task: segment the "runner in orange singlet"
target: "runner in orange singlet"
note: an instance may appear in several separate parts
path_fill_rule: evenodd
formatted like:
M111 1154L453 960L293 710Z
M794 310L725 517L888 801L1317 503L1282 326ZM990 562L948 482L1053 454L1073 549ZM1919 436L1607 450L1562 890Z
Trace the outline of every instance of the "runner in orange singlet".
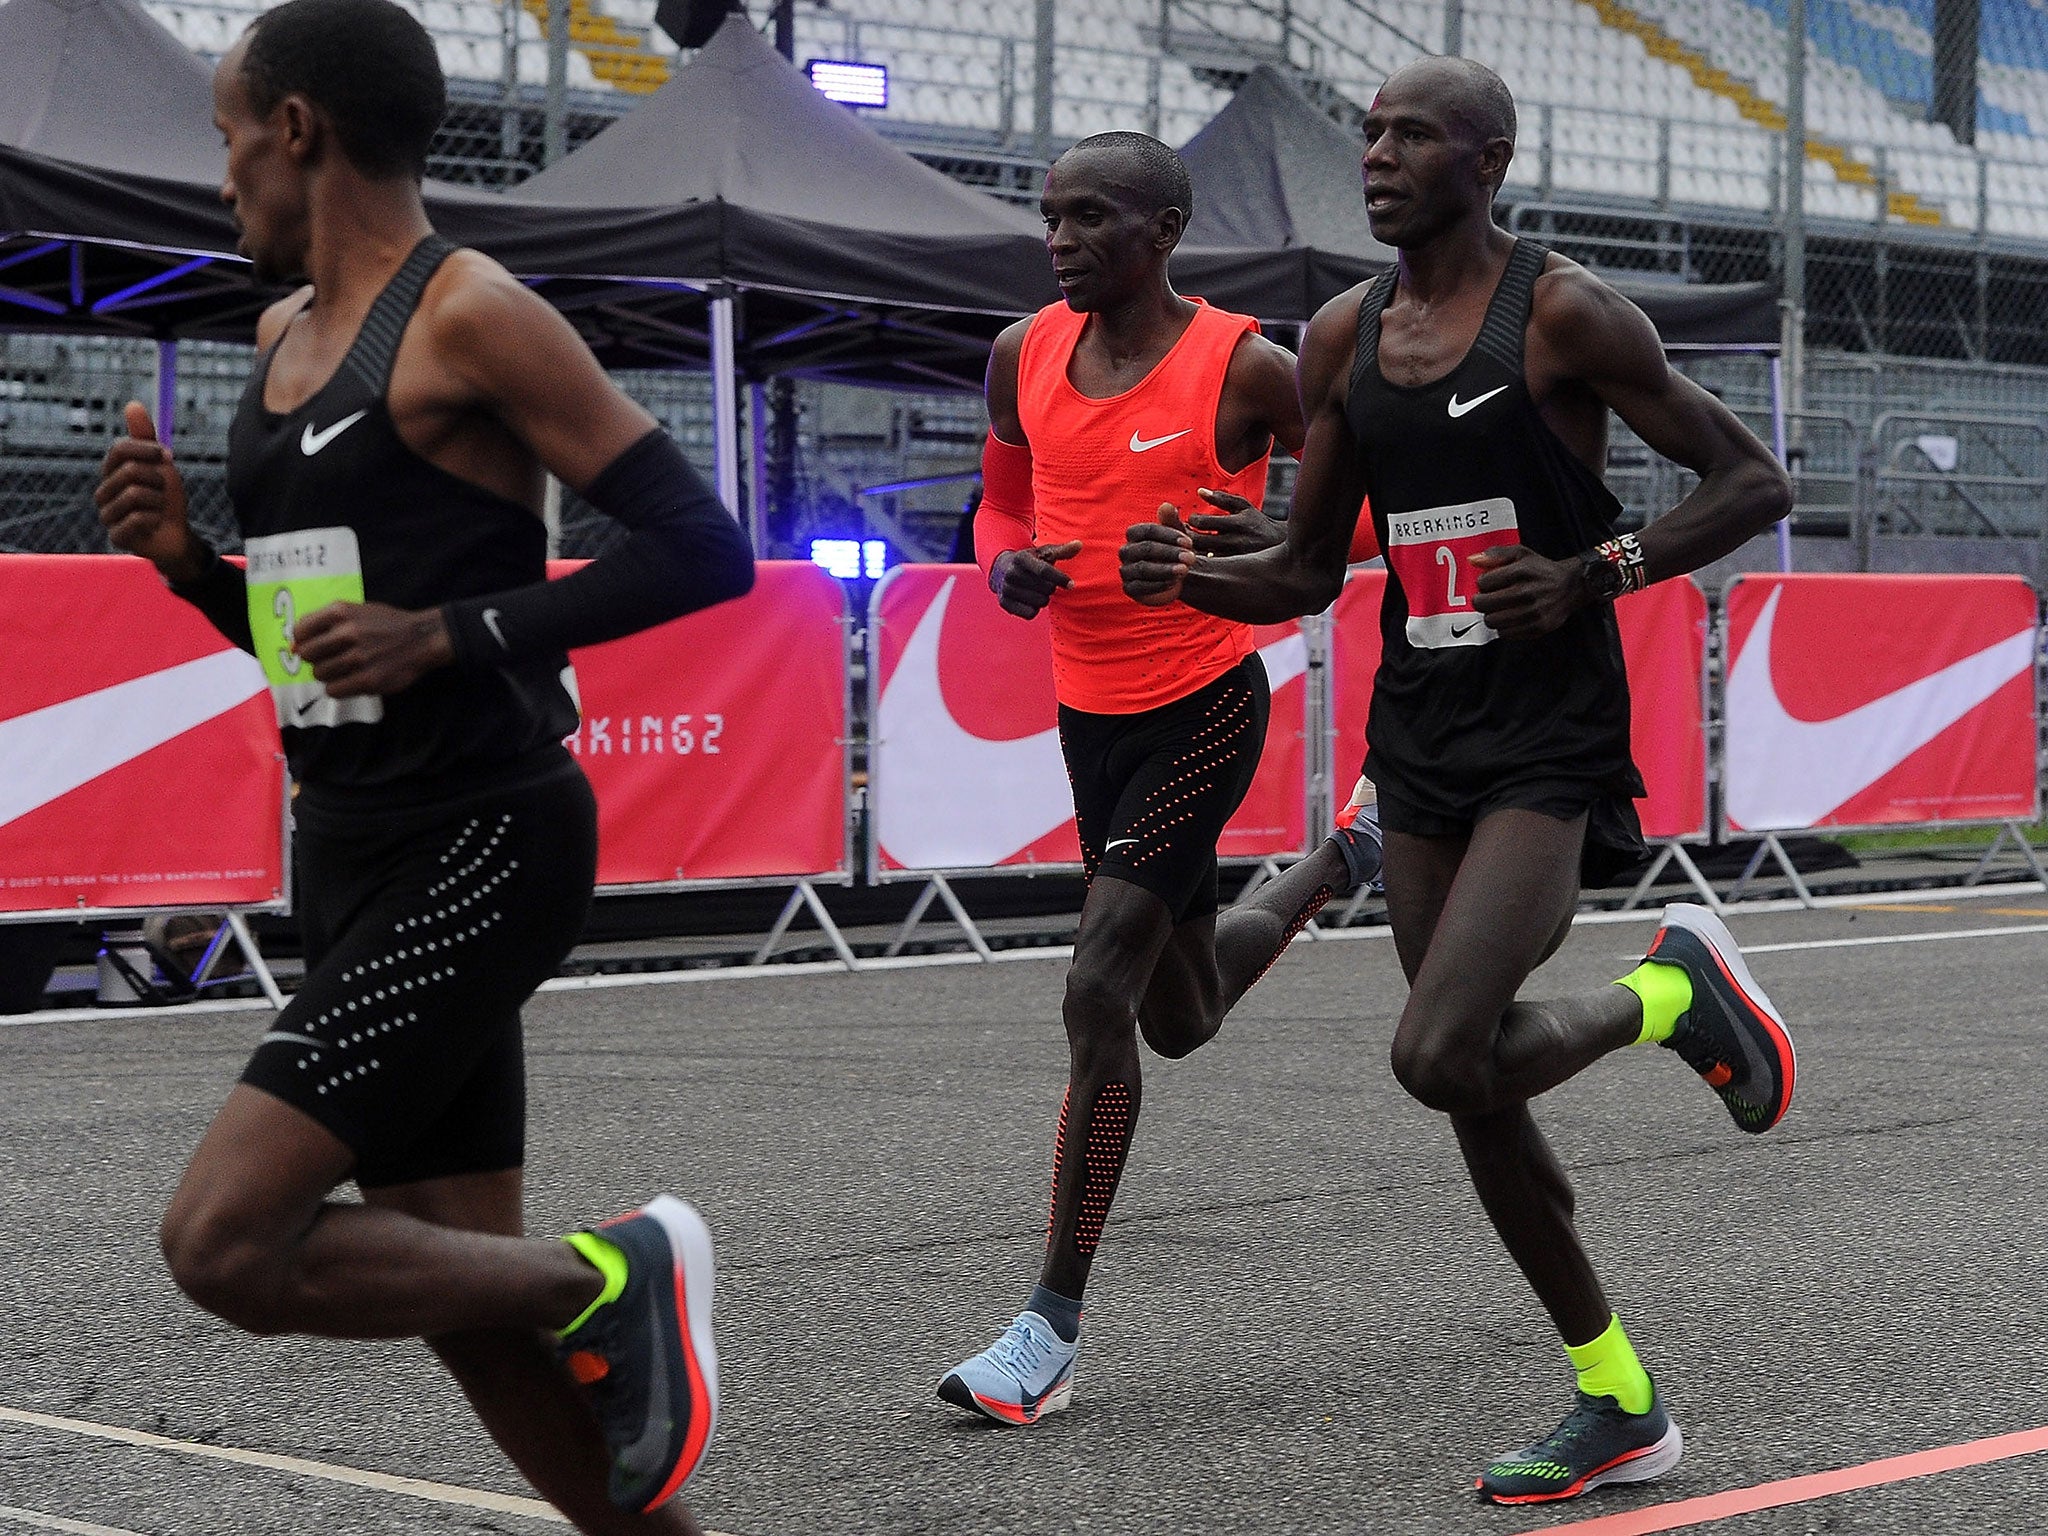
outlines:
M1069 1402L1085 1282L1127 1154L1140 1103L1139 1033L1162 1057L1181 1058L1214 1037L1225 1014L1325 903L1378 873L1377 821L1363 816L1244 903L1218 916L1217 840L1254 778L1267 728L1268 680L1248 626L1178 606L1146 608L1122 593L1118 552L1133 517L1222 495L1251 510L1193 516L1189 524L1218 555L1264 549L1283 535L1259 510L1274 442L1295 453L1304 440L1291 354L1261 336L1256 322L1177 295L1166 268L1193 206L1187 170L1169 147L1142 134L1111 133L1084 140L1053 165L1042 198L1048 248L1065 300L1004 331L993 351L977 554L1005 610L1029 620L1049 607L1061 738L1073 788L1088 889L1063 1002L1071 1072L1056 1139L1051 1219L1041 1276L1023 1311L991 1348L948 1371L937 1390L944 1400L1001 1422L1026 1425Z

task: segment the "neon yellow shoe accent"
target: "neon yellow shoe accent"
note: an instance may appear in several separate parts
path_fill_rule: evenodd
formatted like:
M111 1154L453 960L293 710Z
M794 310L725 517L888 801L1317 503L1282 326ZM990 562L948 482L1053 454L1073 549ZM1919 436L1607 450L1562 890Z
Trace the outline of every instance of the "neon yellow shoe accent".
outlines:
M1691 1006L1693 995L1691 978L1681 966L1646 959L1635 971L1614 983L1635 993L1642 1003L1643 1025L1636 1043L1662 1042L1670 1038L1678 1020Z
M1589 1396L1614 1398L1629 1415L1648 1412L1654 1396L1651 1380L1639 1360L1617 1316L1612 1315L1608 1328L1588 1344L1565 1347L1577 1373L1578 1388Z
M568 1235L561 1240L600 1272L605 1283L598 1295L557 1337L567 1338L583 1326L598 1309L615 1300L623 1291L627 1279L628 1267L625 1255L616 1245L594 1233L584 1231Z

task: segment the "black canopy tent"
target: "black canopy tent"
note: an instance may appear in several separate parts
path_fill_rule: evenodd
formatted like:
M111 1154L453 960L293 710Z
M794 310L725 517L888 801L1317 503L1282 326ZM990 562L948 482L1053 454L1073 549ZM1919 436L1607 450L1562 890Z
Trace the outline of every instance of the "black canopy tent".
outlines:
M1180 150L1195 185L1195 211L1175 267L1177 281L1215 303L1275 321L1307 321L1326 300L1389 266L1395 253L1374 239L1366 222L1361 183L1362 141L1318 109L1283 73L1263 64L1251 73L1229 103ZM1668 346L1773 347L1779 342L1778 294L1771 283L1690 285L1604 271L1603 278L1647 311Z
M252 284L232 218L220 199L226 154L212 120L211 68L145 12L137 0L9 0L0 6L0 329L135 336L159 342L159 421L168 422L178 337L249 341L258 315L274 293ZM589 232L600 231L614 253L650 268L714 248L708 222L641 210L509 208L496 194L429 180L425 189L430 215L450 237L487 250L517 270L578 266Z

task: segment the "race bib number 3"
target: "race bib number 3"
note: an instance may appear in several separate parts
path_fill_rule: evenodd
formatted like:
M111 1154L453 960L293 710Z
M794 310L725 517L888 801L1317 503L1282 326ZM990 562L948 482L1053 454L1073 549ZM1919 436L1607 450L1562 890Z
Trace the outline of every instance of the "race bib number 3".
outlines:
M270 684L280 726L303 727L375 722L383 717L382 699L372 696L333 699L313 675L311 667L293 650L298 619L336 602L363 603L365 595L358 541L353 528L337 527L253 538L246 543L248 604L256 655Z
M1518 524L1513 501L1503 497L1388 516L1386 561L1400 583L1409 611L1405 632L1409 644L1422 649L1485 645L1498 636L1473 608L1480 570L1471 564L1472 557L1488 549L1517 544Z

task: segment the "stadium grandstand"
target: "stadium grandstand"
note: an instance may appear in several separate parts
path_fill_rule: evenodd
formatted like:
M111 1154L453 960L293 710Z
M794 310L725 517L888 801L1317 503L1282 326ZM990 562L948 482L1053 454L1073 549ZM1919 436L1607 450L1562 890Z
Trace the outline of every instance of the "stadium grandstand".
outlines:
M1459 51L1498 67L1521 103L1520 144L1501 203L1504 222L1599 267L1672 282L1778 281L1784 268L1790 59L1787 0L1064 0L798 0L786 22L795 62L841 60L887 71L886 104L856 109L870 126L926 163L998 197L1029 205L1048 159L1083 134L1129 126L1183 144L1213 118L1255 67L1275 66L1338 123L1354 129L1379 80L1427 52ZM2048 7L2035 0L1972 0L1975 42L1940 38L1947 0L1807 0L1804 81L1805 353L1789 381L1760 354L1687 363L1761 427L1789 395L1791 447L1802 455L1801 532L1843 535L1867 506L1872 527L2038 538L2044 532L2048 455L2038 431L1973 425L1966 419L2048 411L2048 338L2038 320L2048 296ZM655 0L556 0L569 45L550 87L547 0L401 0L430 29L451 84L451 110L430 169L438 178L502 190L541 170L553 141L570 152L654 93L690 58L657 23ZM783 413L776 493L801 504L776 525L790 538L872 521L902 555L941 554L971 480L980 406L972 395L883 393L803 380L758 392L749 408ZM117 340L9 334L0 357L0 454L57 466L106 429L112 404L148 384L152 349ZM216 457L247 352L231 345L180 343L183 452ZM261 7L260 0L146 1L147 12L196 55L217 59ZM0 513L0 546L74 548L77 475L52 467L24 512ZM712 391L702 372L636 372L632 389L708 462ZM1615 445L1615 485L1633 512L1666 500L1683 477L1624 437ZM1927 436L1926 416L1956 417L1963 465L1931 490L1909 477L1926 468L1882 434ZM569 512L566 548L603 536Z

